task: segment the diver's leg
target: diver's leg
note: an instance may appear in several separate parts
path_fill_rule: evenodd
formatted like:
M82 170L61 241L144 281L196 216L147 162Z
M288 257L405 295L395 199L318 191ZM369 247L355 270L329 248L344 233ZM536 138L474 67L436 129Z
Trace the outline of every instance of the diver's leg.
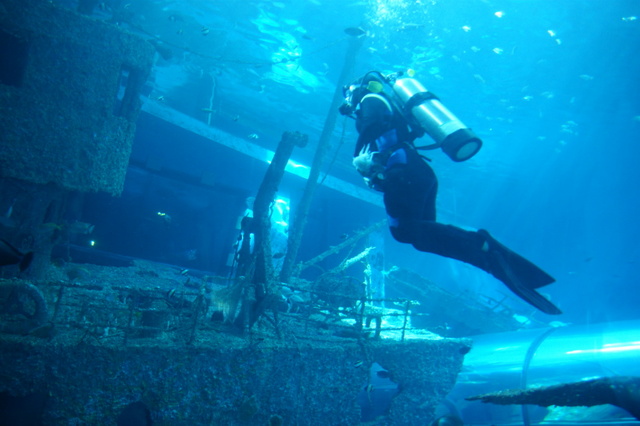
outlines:
M442 224L432 221L421 221L413 226L414 236L412 243L415 248L420 251L432 253L462 261L489 272L491 268L487 252L486 240L482 235L477 232L465 230L454 226Z
M431 168L421 160L393 166L385 172L384 187L384 202L389 217L391 233L396 240L405 243L410 243L418 250L432 253L469 263L493 275L504 283L516 294L542 311L551 314L557 314L561 311L534 290L537 288L552 283L554 279L532 263L513 252L498 242L485 231L468 231L449 225L440 224L435 221L435 202L437 190L437 180Z
M512 251L497 241L486 230L469 231L449 225L428 221L424 221L412 227L416 232L413 246L418 250L432 253L462 261L477 267L491 274L502 282L520 297L542 311L549 314L558 314L562 312L534 289L550 284L555 281L551 276L523 257Z
M436 212L435 208L438 185L437 179L431 167L421 159L413 160L406 164L396 164L385 171L385 177L382 185L384 189L384 202L387 214L397 222L408 224L423 220L436 221Z

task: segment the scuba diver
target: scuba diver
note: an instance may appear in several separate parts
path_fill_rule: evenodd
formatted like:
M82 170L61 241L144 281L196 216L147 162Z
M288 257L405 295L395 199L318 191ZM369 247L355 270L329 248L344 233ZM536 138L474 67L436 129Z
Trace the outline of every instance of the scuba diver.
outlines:
M486 230L470 231L437 222L435 207L438 183L436 176L426 159L416 149L441 149L455 162L465 161L477 153L483 142L444 106L435 95L428 91L408 72L408 77L401 78L403 73L384 75L377 71L371 71L344 89L345 100L339 112L354 119L358 136L352 163L372 189L382 192L392 236L399 242L412 244L417 250L436 254L465 262L492 274L518 296L546 314L561 314L560 310L535 290L556 280L532 263L495 240ZM413 141L427 133L436 143L423 147L415 147Z

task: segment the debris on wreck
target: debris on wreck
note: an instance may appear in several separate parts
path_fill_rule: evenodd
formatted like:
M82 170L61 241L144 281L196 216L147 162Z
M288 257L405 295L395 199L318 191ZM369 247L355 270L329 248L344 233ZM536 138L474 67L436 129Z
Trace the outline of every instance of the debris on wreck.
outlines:
M503 405L518 404L529 404L547 407L552 405L561 406L584 406L588 407L606 404L614 405L626 410L637 419L640 420L640 377L620 376L622 377L606 377L583 381L536 388L524 390L508 390L469 397L465 400L472 401L479 400L485 403L491 403Z
M33 332L41 327L46 323L48 316L48 312L44 296L39 288L30 283L16 280L4 282L0 286L0 332L20 334L28 334Z

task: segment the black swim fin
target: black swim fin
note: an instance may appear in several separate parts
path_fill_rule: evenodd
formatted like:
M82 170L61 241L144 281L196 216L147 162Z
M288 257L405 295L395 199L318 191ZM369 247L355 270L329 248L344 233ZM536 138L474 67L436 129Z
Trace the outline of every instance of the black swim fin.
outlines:
M3 239L0 239L0 266L18 264L21 272L27 269L33 259L33 252L29 252L24 254L17 249L7 241Z
M22 259L19 264L19 268L20 272L23 272L30 266L34 256L34 252L27 252L22 258Z
M484 238L488 245L487 250L487 255L490 266L490 273L505 284L509 289L521 298L541 311L548 314L555 315L562 313L560 309L539 293L535 289L554 283L555 279L531 262L506 247L493 238L486 230L478 230L478 233Z

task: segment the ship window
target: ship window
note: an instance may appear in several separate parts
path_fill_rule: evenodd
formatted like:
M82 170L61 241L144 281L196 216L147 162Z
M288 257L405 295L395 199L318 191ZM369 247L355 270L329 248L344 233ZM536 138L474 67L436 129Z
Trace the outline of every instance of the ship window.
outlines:
M28 46L26 41L0 30L0 83L7 85L17 86L21 86L25 72L27 62Z
M123 117L129 120L135 120L140 107L139 102L140 90L145 80L145 76L143 72L138 69L132 68L126 65L122 65L120 72L119 81L116 97L114 115Z

